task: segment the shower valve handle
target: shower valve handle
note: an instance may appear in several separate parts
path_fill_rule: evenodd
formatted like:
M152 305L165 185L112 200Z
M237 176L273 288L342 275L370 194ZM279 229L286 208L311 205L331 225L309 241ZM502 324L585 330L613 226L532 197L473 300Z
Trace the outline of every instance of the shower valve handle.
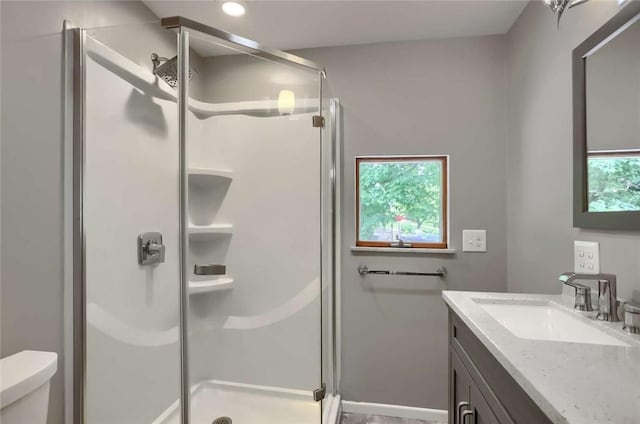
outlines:
M155 243L151 241L148 241L145 246L145 249L148 256L153 256L159 254L164 256L165 246L162 244Z
M143 233L139 235L137 240L138 262L141 265L149 265L163 263L165 259L165 246L163 242L161 233L157 232L149 232L147 233Z

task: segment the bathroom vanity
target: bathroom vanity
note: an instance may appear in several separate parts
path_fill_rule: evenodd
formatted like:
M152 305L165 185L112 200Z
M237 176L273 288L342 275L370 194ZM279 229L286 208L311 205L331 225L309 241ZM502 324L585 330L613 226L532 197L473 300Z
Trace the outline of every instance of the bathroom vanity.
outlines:
M551 422L509 374L454 312L450 312L449 325L449 379L449 422L454 424L479 423L531 423L542 424Z
M640 337L626 334L622 329L622 324L596 321L591 314L578 313L572 309L572 298L565 296L535 295L444 291L443 297L449 308L449 424L484 424L605 423L628 424L640 422L640 390L635 389L640 378Z

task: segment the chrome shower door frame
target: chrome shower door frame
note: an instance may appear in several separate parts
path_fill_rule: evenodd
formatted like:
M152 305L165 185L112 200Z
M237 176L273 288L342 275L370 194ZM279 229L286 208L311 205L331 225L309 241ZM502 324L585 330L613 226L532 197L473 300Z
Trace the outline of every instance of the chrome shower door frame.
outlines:
M64 414L66 423L82 424L85 381L85 331L86 327L85 312L85 238L83 214L85 152L84 148L85 132L85 53L86 31L73 25L70 21L65 20L63 26L63 104L63 130L64 134L63 157L64 178L63 185L63 195L64 211L63 217L64 239L64 366Z
M160 23L164 28L177 30L184 29L195 31L209 36L214 40L224 42L237 48L244 51L248 50L259 56L269 60L286 64L301 66L325 74L325 68L314 62L286 52L267 47L255 41L221 30L181 16L173 16L160 19Z

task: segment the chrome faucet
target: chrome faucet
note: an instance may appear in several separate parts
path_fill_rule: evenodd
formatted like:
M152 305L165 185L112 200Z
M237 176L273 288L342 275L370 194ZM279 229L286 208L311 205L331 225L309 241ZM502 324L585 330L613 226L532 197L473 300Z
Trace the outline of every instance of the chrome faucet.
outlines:
M613 322L618 322L619 320L617 312L618 306L616 284L617 280L615 274L581 274L573 272L565 272L558 277L560 281L576 289L575 305L575 309L583 311L589 311L593 310L591 305L590 288L581 284L575 282L575 280L593 280L598 281L598 292L599 296L598 301L599 310L596 318L601 320Z
M575 289L575 298L574 309L581 311L593 311L591 300L591 296L590 287L574 282L575 277L576 273L568 272L560 275L559 280L565 284L570 286Z

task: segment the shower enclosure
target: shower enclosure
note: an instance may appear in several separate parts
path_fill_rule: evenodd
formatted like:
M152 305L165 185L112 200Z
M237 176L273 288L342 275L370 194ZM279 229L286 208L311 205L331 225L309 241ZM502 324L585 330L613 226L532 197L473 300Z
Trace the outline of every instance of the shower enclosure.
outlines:
M68 164L69 290L68 350L73 350L67 396L73 399L73 422L90 424L321 423L337 413L336 294L336 219L339 102L328 97L324 68L312 62L178 16L148 24L89 29L70 28L65 31L68 72Z

